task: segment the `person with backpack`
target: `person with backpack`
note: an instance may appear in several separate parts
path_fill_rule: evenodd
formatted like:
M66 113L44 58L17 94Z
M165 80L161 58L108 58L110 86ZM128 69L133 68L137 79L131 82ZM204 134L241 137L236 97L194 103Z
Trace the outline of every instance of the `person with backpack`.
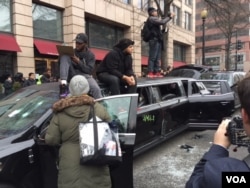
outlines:
M228 186L221 186L223 185L222 181L226 181L226 177L222 177L222 172L230 172L236 175L238 171L239 172L247 172L248 176L250 175L250 154L245 159L247 160L241 160L229 157L228 149L231 144L230 140L228 136L227 128L230 121L227 119L222 121L214 135L214 141L208 152L206 152L196 165L192 174L188 181L186 183L186 188L207 188L214 187L212 188L230 187L234 187L234 185ZM241 114L243 122L243 127L245 131L247 136L250 137L250 77L244 79L239 83L238 88L238 92L241 105ZM249 147L248 150L249 153Z
M174 15L175 14L171 13L166 18L160 19L158 16L157 10L152 7L148 7L148 12L149 16L145 24L147 25L148 29L150 32L149 37L145 38L143 38L144 40L149 42L149 49L148 68L148 72L147 77L151 78L156 77L163 77L161 74L160 62L162 47L163 49L163 35L162 31L161 26L167 23L171 20Z

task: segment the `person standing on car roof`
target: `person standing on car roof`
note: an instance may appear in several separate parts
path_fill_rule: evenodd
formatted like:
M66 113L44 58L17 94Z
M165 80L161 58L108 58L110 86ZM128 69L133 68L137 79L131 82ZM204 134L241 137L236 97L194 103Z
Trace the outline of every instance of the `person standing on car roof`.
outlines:
M156 77L162 77L161 72L160 64L161 52L163 48L163 33L161 32L165 31L161 29L161 26L167 23L171 20L174 15L173 13L170 13L168 17L161 19L159 19L158 14L156 9L152 7L149 7L148 10L149 17L148 19L151 31L151 36L149 42L149 49L148 68L148 72L147 77L151 78Z
M249 161L249 164L245 161L240 160L229 157L228 149L231 144L228 137L227 128L230 121L227 119L222 121L214 135L214 140L213 144L208 152L207 151L198 163L197 163L191 176L186 184L186 188L221 188L222 186L222 179L227 177L222 177L222 172L248 172L250 175L250 153L247 157L247 161ZM238 88L238 92L241 105L241 114L243 122L243 127L246 132L247 136L250 137L250 81L250 77L244 79L239 83ZM232 184L231 187L235 187ZM239 186L243 184L239 184Z
M76 75L70 80L69 87L70 95L66 98L60 100L53 104L53 109L54 113L45 136L45 142L49 145L53 145L57 146L60 145L59 154L58 186L58 188L111 188L111 180L108 166L102 166L80 165L80 157L79 134L78 126L80 122L84 122L88 121L90 110L90 105L94 105L95 114L104 121L111 122L111 119L108 113L102 105L94 101L94 99L86 94L89 92L89 85L87 79L81 75Z

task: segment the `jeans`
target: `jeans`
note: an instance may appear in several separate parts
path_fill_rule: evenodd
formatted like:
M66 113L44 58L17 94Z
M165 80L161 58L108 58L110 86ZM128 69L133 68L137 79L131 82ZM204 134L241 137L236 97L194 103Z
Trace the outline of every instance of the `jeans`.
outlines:
M160 72L160 62L162 46L161 47L161 42L158 41L158 39L153 39L149 41L149 50L148 67L148 72L152 72L157 73L155 72Z
M109 89L111 93L111 95L116 95L126 93L136 93L137 86L136 85L138 84L136 84L132 86L127 85L127 84L118 78L117 76L109 74L110 73L104 72L103 73L99 73L97 76L99 81L108 85ZM135 79L136 81L136 78Z
M64 55L60 57L60 79L63 80L68 80L66 81L70 82L70 79L75 75L69 75L69 69L73 67L69 64L72 63L70 56ZM99 86L96 81L92 76L92 75L87 74L83 73L79 75L83 75L87 80L89 84L90 89L89 94L94 98L96 99L101 98L103 97Z

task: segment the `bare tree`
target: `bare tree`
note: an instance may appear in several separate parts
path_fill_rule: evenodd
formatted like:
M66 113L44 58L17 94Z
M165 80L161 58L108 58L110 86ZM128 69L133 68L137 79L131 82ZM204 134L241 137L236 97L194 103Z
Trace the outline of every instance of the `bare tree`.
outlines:
M173 0L154 0L155 4L157 5L158 13L160 17L167 17L169 12L170 12L171 2L172 4ZM167 58L167 50L166 50L168 46L167 47L168 41L168 32L164 32L163 35L163 46L161 60L162 63L161 66L163 70L167 70L168 63ZM166 23L163 27L164 30L168 31L167 25Z
M209 15L214 21L216 27L219 28L224 35L226 40L225 49L226 56L225 67L228 71L230 68L230 58L232 42L232 37L234 36L245 28L249 26L249 15L250 17L249 4L250 0L204 0L205 4L206 4L208 9Z

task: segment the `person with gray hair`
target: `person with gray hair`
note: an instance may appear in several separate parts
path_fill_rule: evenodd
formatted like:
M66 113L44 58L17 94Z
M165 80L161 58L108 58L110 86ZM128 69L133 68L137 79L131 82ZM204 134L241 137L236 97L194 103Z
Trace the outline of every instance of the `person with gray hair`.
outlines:
M60 96L61 98L65 98L68 94L68 84L73 76L78 75L84 75L87 80L89 84L90 88L90 95L94 97L95 99L103 97L100 88L95 80L92 75L95 65L95 56L90 50L87 45L88 43L88 36L84 33L79 33L74 40L75 40L76 48L75 46L74 52L74 56L62 55L59 60L60 68L60 78L61 82L60 87Z
M104 121L111 122L111 119L108 113L104 107L87 94L89 91L90 87L86 78L81 75L76 75L70 80L69 87L70 95L54 103L52 108L54 112L53 116L45 136L45 140L46 144L56 146L60 145L59 154L58 186L58 188L77 188L81 187L96 188L111 188L111 180L108 166L102 166L80 165L80 156L79 135L78 126L80 122L87 122L89 118L90 106L93 104L96 115L97 116Z

